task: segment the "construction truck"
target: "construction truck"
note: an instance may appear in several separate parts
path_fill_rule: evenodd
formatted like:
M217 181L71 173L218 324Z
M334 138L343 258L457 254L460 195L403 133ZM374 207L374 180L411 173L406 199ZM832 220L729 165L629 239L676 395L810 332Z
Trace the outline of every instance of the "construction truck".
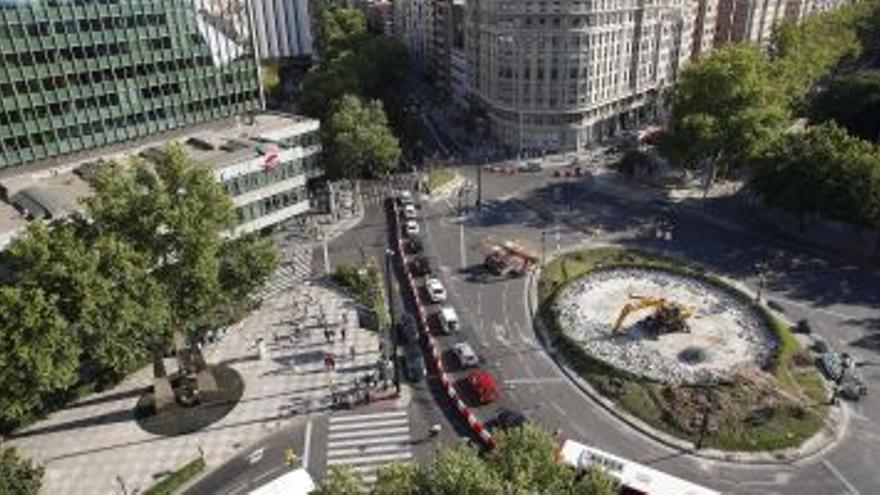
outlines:
M679 332L689 332L687 320L694 313L684 305L661 298L641 296L631 294L630 298L635 300L628 303L623 307L616 320L612 330L613 334L620 333L625 319L630 313L646 308L655 308L654 312L641 322L648 335L654 338L665 334Z
M517 243L512 241L505 241L499 244L492 245L484 260L484 264L487 270L494 275L513 277L519 277L524 275L530 267L536 264L538 260L537 256Z

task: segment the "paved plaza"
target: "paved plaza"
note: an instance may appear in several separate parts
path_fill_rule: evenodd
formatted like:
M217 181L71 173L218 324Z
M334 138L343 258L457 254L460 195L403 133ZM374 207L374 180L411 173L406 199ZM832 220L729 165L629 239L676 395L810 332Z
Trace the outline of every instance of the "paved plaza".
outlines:
M203 452L210 471L255 441L289 424L299 415L327 410L331 402L331 386L341 393L355 380L376 369L379 352L378 336L373 332L357 327L356 311L352 302L338 292L310 281L301 280L291 288L270 291L259 310L227 331L225 338L204 348L206 361L231 366L244 378L245 388L241 402L225 417L196 433L174 437L161 437L143 431L134 420L133 411L140 396L151 387L152 367L146 367L110 390L89 396L23 431L10 442L43 464L47 470L42 493L87 494L136 493L152 485L165 474L180 467ZM335 370L327 371L325 356L334 355ZM176 369L175 361L166 361L170 372ZM330 342L324 328L333 330L334 336ZM291 269L282 267L292 283ZM260 359L260 346L265 351Z

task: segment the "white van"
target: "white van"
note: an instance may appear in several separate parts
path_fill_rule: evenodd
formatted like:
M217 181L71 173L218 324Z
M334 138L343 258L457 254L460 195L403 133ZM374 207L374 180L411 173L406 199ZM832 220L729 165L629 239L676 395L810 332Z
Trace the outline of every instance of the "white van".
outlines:
M459 331L459 322L456 311L449 306L442 307L438 316L442 331L447 334Z

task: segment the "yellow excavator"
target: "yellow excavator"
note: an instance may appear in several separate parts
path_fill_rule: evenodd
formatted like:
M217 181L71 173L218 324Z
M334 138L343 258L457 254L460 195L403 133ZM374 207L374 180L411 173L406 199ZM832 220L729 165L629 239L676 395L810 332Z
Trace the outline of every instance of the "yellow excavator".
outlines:
M648 334L655 338L659 335L676 332L689 332L687 320L694 313L684 305L661 298L643 296L631 294L630 298L634 300L623 307L612 329L613 334L619 333L626 318L631 312L650 307L656 308L653 314L643 321Z

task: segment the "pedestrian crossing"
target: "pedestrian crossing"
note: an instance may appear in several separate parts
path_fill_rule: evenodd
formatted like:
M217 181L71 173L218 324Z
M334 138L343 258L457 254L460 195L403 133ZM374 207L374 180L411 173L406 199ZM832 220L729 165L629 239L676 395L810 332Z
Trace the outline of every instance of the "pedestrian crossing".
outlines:
M406 462L412 460L411 437L407 410L396 410L392 411L329 417L329 422L326 455L326 466L328 471L335 467L348 467L359 473L366 483L375 482L377 470L381 467L396 462Z

